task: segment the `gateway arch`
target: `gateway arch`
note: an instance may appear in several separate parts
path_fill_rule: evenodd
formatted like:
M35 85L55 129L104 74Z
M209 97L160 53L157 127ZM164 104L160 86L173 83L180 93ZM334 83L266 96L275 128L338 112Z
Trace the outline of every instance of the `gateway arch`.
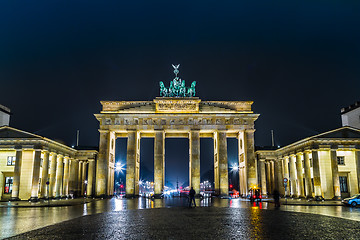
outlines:
M254 114L251 108L253 101L203 101L195 96L195 81L187 90L184 86L186 82L178 78L178 66L174 66L176 75L168 90L161 81L160 86L160 96L150 101L101 101L102 111L95 115L100 125L99 129L100 135L99 153L96 171L96 197L113 195L114 184L115 154L115 138L123 137L127 138L126 196L131 197L139 195L140 150L140 138L154 138L154 191L155 197L161 196L164 188L165 176L165 138L189 138L189 184L198 194L200 190L200 137L214 138L214 188L217 195L228 196L228 171L227 138L238 138L238 150L240 193L246 194L248 189L258 185L256 157L254 151L254 123L260 114Z

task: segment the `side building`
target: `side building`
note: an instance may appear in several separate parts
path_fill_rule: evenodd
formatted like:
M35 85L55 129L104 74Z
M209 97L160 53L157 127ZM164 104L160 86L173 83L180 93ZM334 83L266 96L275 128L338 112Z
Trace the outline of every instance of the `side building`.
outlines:
M31 200L36 201L40 198L57 198L77 196L91 196L94 194L95 182L95 175L96 163L98 151L94 149L92 150L78 150L44 137L20 130L7 126L2 126L0 129L0 198L3 200Z
M298 198L331 199L337 199L344 198L359 193L360 185L360 130L349 126L340 128L307 138L275 150L257 150L256 153L259 172L258 177L258 181L264 195L271 194L276 188L283 195ZM285 189L284 180L287 181Z

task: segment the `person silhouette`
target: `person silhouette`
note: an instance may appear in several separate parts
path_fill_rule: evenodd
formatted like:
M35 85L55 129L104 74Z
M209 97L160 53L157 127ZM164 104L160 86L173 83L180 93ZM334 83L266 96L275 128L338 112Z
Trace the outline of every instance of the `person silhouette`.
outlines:
M193 201L195 208L196 206L195 199L195 195L196 193L194 189L193 188L192 186L189 192L189 207L192 207L192 203Z

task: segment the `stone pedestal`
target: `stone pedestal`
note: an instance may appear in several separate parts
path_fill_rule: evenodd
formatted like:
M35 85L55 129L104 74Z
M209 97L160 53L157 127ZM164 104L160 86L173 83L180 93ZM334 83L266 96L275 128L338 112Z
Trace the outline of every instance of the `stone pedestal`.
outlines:
M189 146L190 150L189 177L189 186L194 188L195 191L198 196L200 193L200 138L199 131L193 130L190 132L189 139L190 141Z
M165 151L165 135L164 131L156 131L155 133L154 146L154 193L156 198L157 198L161 197L164 187L164 177Z

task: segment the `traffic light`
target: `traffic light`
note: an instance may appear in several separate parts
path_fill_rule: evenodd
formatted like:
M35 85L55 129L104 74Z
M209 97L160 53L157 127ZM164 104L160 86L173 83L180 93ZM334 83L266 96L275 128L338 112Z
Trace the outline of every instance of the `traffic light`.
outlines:
M228 186L231 188L233 188L233 185L231 184Z

